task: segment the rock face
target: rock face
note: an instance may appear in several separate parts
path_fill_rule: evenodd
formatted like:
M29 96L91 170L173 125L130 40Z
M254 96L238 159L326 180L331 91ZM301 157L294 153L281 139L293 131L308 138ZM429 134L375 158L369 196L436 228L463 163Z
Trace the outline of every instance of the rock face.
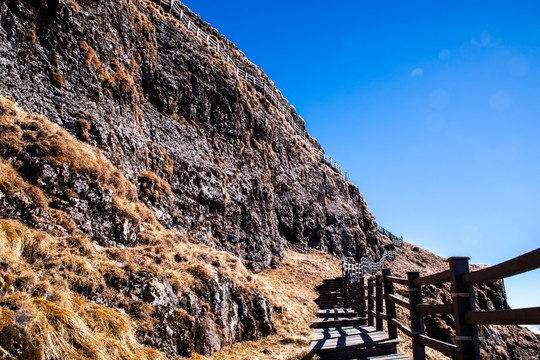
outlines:
M116 335L124 348L124 358L151 359L160 358L156 350L170 358L189 356L193 353L209 354L237 341L254 339L273 333L273 306L264 295L244 278L253 274L242 267L238 258L209 248L163 227L148 208L139 199L136 188L97 149L79 141L62 128L43 117L25 113L4 97L0 96L0 349L5 359L26 358L31 359L56 358L55 353L62 352L68 358L94 358L89 354L101 352L109 346L96 340L86 343L72 340L82 331L97 324L105 324L89 330L93 333L106 332L98 339L113 339ZM140 186L156 188L160 182L146 174ZM42 340L39 329L46 329L50 337L61 340L61 344ZM122 318L124 332L117 330L117 325L107 323L116 318ZM60 305L63 309L62 316L52 315ZM81 325L73 326L73 319L82 318Z
M217 250L240 257L255 273L264 269L288 247L312 247L343 257L358 259L365 254L378 258L386 238L377 233L376 224L359 190L314 153L323 149L307 134L302 120L291 107L290 112L304 136L300 136L268 98L236 75L233 69L215 50L189 32L186 27L151 0L1 0L0 5L0 93L28 111L45 114L49 120L24 114L5 98L0 97L0 241L30 231L36 239L45 239L41 231L54 236L49 251L32 249L11 258L0 256L0 348L15 358L52 358L25 327L25 319L38 318L42 308L65 306L72 316L87 317L84 326L97 326L115 317L135 323L136 339L126 329L117 342L131 344L124 358L155 358L156 349L169 358L197 353L209 354L233 342L253 339L273 333L272 306L263 293L248 285L250 276L226 267L235 262ZM527 332L491 328L483 331L488 356L517 357L535 353L538 340ZM243 63L248 72L262 78L266 76L226 39L184 7L197 26L216 38L237 63ZM499 308L507 307L501 285L479 291L480 306ZM451 335L447 330L452 319L428 318L428 332L444 340ZM92 354L92 344L80 342L71 351ZM96 321L95 308L108 315L106 320ZM434 289L433 297L443 301L448 294ZM432 263L436 257L427 256L421 263ZM66 304L79 304L71 309Z
M222 255L208 256L196 249L204 245L239 256L255 273L265 268L289 246L307 246L354 258L368 253L378 257L380 242L375 222L358 190L312 152L321 147L306 134L303 140L270 101L252 86L239 79L219 54L189 33L182 24L149 0L40 0L4 0L0 4L0 92L25 110L42 114L47 118L24 114L5 98L0 98L0 218L7 219L0 228L0 242L9 238L12 228L22 228L21 232L41 231L54 236L49 250L55 257L39 256L0 262L0 347L14 358L48 358L55 347L44 343L17 319L48 319L41 315L42 304L66 307L74 317L89 318L84 327L99 323L68 298L82 298L87 306L115 312L107 318L123 318L127 313L137 330L126 358L156 358L140 346L159 351L169 358L211 353L233 342L266 336L274 331L271 302L245 278L224 269ZM231 44L194 14L189 14L200 27L217 38L237 62L244 61L250 73L265 76ZM110 346L81 343L60 351L74 358ZM187 238L192 245L172 251ZM303 133L303 120L290 109ZM81 245L86 237L92 240L92 245Z
M243 257L256 272L263 269L290 244L302 244L336 254L355 258L370 252L377 256L379 247L375 222L357 188L348 182L333 168L318 159L310 148L321 148L313 139L308 147L279 111L257 90L237 77L230 66L211 48L185 29L183 25L152 2L145 0L74 1L44 2L5 0L0 5L1 26L0 31L0 93L12 98L25 109L43 113L82 140L98 147L129 180L136 184L145 204L153 210L160 223L170 229L187 232L204 244L223 249ZM111 232L109 228L120 224L105 224L82 206L76 218L83 230L100 243L134 245L138 240L130 234L129 225ZM244 58L243 54L195 15L191 15L201 28L219 38L232 56L246 63L254 74L265 76ZM294 117L304 132L303 122L291 108ZM85 193L85 184L78 188Z

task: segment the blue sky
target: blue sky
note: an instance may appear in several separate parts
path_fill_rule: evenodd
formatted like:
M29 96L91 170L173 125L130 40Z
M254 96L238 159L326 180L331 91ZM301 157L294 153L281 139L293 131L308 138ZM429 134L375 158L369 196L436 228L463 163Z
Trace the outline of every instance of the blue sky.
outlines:
M306 121L307 130L346 171L363 194L378 223L409 241L441 256L468 255L473 263L494 264L540 247L540 160L540 2L534 1L467 1L384 1L268 1L185 1L186 5L230 39L256 64L262 68ZM512 307L539 306L540 286L530 286L531 281L540 285L540 275L540 270L505 280Z

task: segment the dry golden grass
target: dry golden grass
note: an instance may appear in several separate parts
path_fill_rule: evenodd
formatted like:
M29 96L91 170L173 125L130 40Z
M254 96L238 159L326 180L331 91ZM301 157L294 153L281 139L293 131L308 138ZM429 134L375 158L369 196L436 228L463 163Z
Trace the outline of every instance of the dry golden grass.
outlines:
M304 254L287 250L283 259L277 261L275 268L268 269L257 275L252 275L252 283L269 299L276 309L274 315L276 334L254 341L240 342L227 347L212 355L206 357L198 355L194 356L195 359L215 360L272 359L279 360L301 358L305 353L311 340L312 331L309 326L315 317L317 306L314 301L319 296L315 290L316 286L322 284L324 279L333 278L341 275L340 261L329 254L314 250L309 250Z
M149 197L152 202L155 203L165 196L170 196L172 192L170 184L159 177L153 172L148 171L139 175L138 179L141 186L142 193L147 197Z
M255 289L261 291L274 307L275 334L261 340L234 344L215 354L212 359L285 359L298 357L306 348L311 334L309 326L316 310L314 301L317 296L314 288L326 278L340 275L339 261L327 254L312 250L304 254L288 251L282 260L275 259L276 266L259 274L251 273L239 258L228 253L204 246L193 240L163 228L156 220L151 210L139 201L135 188L97 149L81 141L44 117L24 112L8 100L0 96L0 157L11 156L23 151L54 164L66 164L71 171L83 174L103 186L113 190L113 206L117 214L145 227L138 235L146 240L141 245L123 249L97 247L71 223L73 231L53 236L31 229L15 220L0 220L0 257L10 265L6 268L0 267L0 289L4 294L0 301L1 318L0 331L7 326L13 326L16 316L26 316L24 331L37 351L49 358L64 354L73 359L98 359L159 358L158 354L141 345L134 334L138 326L152 331L155 321L152 317L153 305L146 303L136 305L114 288L107 288L108 281L126 283L130 274L149 271L166 277L177 294L206 291L208 281L213 281L219 273L231 278L242 293ZM13 165L0 158L0 188L4 193L22 192L63 222L69 225L70 215L48 207L47 193L23 180ZM95 304L84 299L85 294L94 294L100 291L113 297L116 304L123 304L129 316L113 308ZM153 181L164 194L171 192L168 184L153 174L144 174L143 179Z
M80 138L85 141L88 141L89 139L89 132L90 126L88 122L84 119L80 118L82 119L77 120L77 122Z
M114 78L107 69L103 67L95 51L88 43L83 40L79 40L79 47L84 60L87 66L91 67L95 72L99 79L102 84L106 85L110 85L114 84L115 80Z
M9 264L7 269L0 270L0 281L3 295L0 299L0 338L3 330L9 332L22 326L28 343L35 349L36 358L55 359L157 359L162 357L157 351L149 349L140 344L135 334L136 324L126 315L114 309L85 300L69 290L77 276L89 280L103 276L100 272L105 271L106 259L96 253L92 262L88 258L77 255L65 247L64 239L59 239L42 232L30 229L14 220L1 219L0 224L0 258ZM58 263L66 267L62 277L58 277L54 272L44 273L43 269ZM42 294L48 294L47 299L43 298ZM91 246L86 244L87 252ZM78 241L77 245L85 245Z
M26 113L16 106L12 101L0 96L0 155L5 157L25 152L34 155L55 165L67 164L71 171L87 176L91 181L96 181L102 186L113 190L113 206L120 215L128 218L137 224L142 223L159 230L160 226L152 212L138 201L136 188L133 184L126 180L122 173L104 156L98 148L82 142L59 126L40 115ZM47 197L40 189L24 181L10 163L0 159L0 188L7 192L20 191L24 192L38 207L47 208ZM78 121L84 138L88 130L88 125L82 121ZM171 192L163 180L160 184L165 192ZM51 210L51 215L58 215L57 211Z
M63 88L64 84L64 77L60 74L55 72L51 72L50 76L51 82L55 87L59 88Z
M48 208L48 199L41 189L24 181L10 163L0 157L0 191L1 191L7 194L11 194L16 192L20 192L26 195L27 198L38 208Z

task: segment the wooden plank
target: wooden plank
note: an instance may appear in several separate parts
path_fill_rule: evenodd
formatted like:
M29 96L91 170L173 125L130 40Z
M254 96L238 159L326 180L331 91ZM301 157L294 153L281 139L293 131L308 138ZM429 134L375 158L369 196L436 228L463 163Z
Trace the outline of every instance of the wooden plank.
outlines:
M374 327L358 326L343 326L345 327L340 327L322 328L314 329L313 340L317 340L336 338L346 336L364 336L364 338L369 338L380 337L386 333L377 332Z
M499 264L463 275L462 280L464 285L472 285L496 280L520 274L522 273L540 268L540 248L539 248L530 252L517 257Z
M450 281L450 270L446 270L438 273L422 277L416 278L414 281L414 285L417 286L434 284L438 284Z
M481 324L504 325L516 325L520 324L527 325L531 325L540 324L540 307L535 307L529 308L507 310L487 311L483 311L479 312L473 311L465 313L465 321L470 324Z
M393 276L386 276L385 278L387 282L395 283L403 285L408 285L408 280L404 278L401 278Z
M353 348L359 349L369 347L394 345L400 342L396 340L388 340L387 334L383 332L377 332L364 336L351 336L320 340L315 342L312 346L318 352L334 351L338 349Z
M416 307L416 311L421 313L438 314L449 314L453 312L453 305L451 304L417 304Z
M447 356L456 358L460 356L460 353L456 345L451 344L431 338L427 336L421 334L417 336L419 341L422 345L429 347L438 351L442 353Z
M354 309L350 308L334 308L330 309L320 309L318 312L318 314L338 314L345 313L356 314L356 312Z
M393 325L406 335L409 337L412 337L412 330L408 327L403 324L396 319L392 319L391 321Z
M392 294L393 295L389 295L388 299L392 302L405 308L410 310L410 304L407 300L403 298Z
M411 359L407 356L403 354L389 354L391 355L372 356L359 358L353 359L356 360L409 360Z

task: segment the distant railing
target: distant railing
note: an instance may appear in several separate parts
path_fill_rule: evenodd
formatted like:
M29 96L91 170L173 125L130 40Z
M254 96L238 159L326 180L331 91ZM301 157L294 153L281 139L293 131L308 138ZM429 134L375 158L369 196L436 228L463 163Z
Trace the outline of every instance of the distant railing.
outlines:
M377 228L379 232L385 235L392 240L393 244L398 247L401 247L403 242L403 238L402 236L398 237L394 235L381 226L378 226Z
M478 324L507 325L533 325L540 324L540 307L507 310L477 311L476 307L474 285L494 281L540 268L540 248L502 263L469 273L469 257L453 257L448 259L450 269L439 273L421 277L417 271L407 272L407 278L392 277L390 269L383 269L381 273L365 285L363 277L358 277L352 282L345 283L344 291L361 316L367 316L369 325L375 325L378 331L383 331L383 321L387 322L389 339L397 339L397 329L412 339L413 360L426 360L425 347L429 347L449 357L463 360L480 359ZM455 324L455 344L444 342L425 335L424 316L426 314L452 314ZM422 286L442 284L440 283L450 282L452 302L445 304L424 304L422 298ZM396 319L396 304L410 311L410 328ZM394 294L394 284L403 285L408 288L408 299Z
M387 236L392 240L393 248L384 250L379 260L375 261L366 256L362 257L360 261L352 263L344 262L342 264L342 273L344 281L349 281L347 282L356 281L360 277L362 277L367 274L373 275L380 271L386 262L394 260L396 255L394 247L398 247L401 248L403 243L403 238L395 236L380 226L378 226L378 231Z
M312 145L306 133L295 121L289 110L290 104L276 88L273 84L269 85L263 80L250 74L233 61L231 57L220 44L218 40L208 34L195 25L192 19L188 17L180 5L180 0L152 0L163 7L167 7L170 13L177 15L179 19L187 28L187 30L195 34L197 38L201 38L217 51L228 63L232 65L238 77L243 79L257 89L263 92L271 101L283 114L295 131L306 144L318 157L320 160L325 162L336 170L348 181L348 174L330 157Z

